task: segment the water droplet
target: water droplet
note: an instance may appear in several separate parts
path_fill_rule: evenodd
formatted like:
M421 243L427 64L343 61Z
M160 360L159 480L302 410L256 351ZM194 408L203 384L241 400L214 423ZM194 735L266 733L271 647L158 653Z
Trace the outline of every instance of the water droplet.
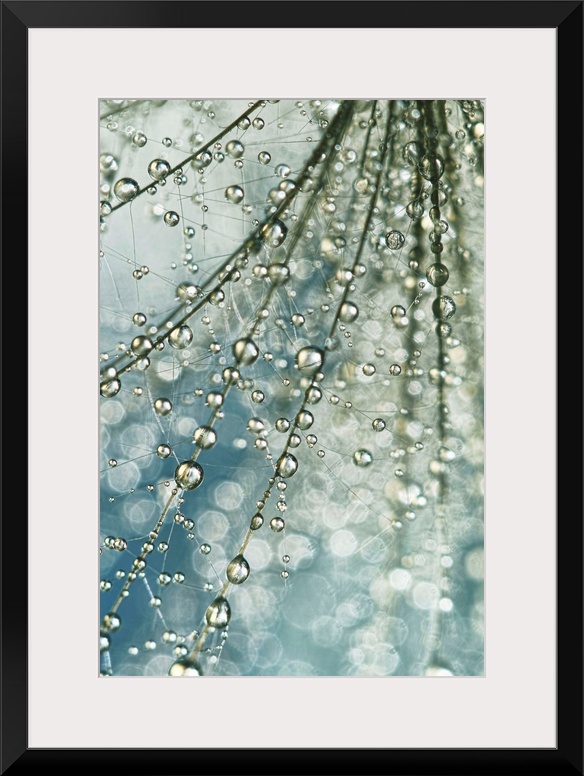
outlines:
M276 220L272 223L268 223L261 230L260 234L262 238L269 247L277 247L283 243L287 235L288 230L285 224L281 220Z
M426 278L431 285L435 287L441 287L449 280L449 271L445 264L438 262L429 266L426 272Z
M184 282L177 286L176 294L178 298L183 302L189 302L193 300L198 296L200 292L200 288L198 286Z
M103 630L111 632L118 630L121 626L121 618L117 613L111 612L106 614L103 620L102 626Z
M434 664L427 667L425 671L425 676L453 676L455 675L451 669L447 666L438 664Z
M246 559L242 554L239 554L231 560L226 569L226 575L229 582L236 585L241 584L246 581L250 573L250 567Z
M285 164L281 164L276 167L275 171L276 175L280 178L287 178L291 172L291 168Z
M104 200L100 202L100 214L103 216L109 215L112 211L112 206L110 202L105 200Z
M228 367L223 370L222 375L223 382L227 385L234 384L238 382L241 377L241 375L238 369L234 367Z
M456 311L456 304L452 298L443 295L436 298L432 305L432 310L435 317L439 320L446 320L452 318Z
M213 409L217 409L222 406L224 399L223 393L212 391L207 394L206 398L206 402L207 406Z
M384 420L380 418L377 418L373 420L372 425L373 429L377 432L381 432L382 431L386 428L386 424Z
M424 207L420 200L416 200L409 203L406 208L406 212L409 217L413 220L417 219L422 217L424 213Z
M339 313L339 319L344 323L351 323L358 319L359 314L359 310L356 304L350 301L345 301L341 306Z
M389 368L389 373L394 376L401 374L401 369L400 365L396 364L392 364Z
M419 168L420 173L427 181L436 181L444 174L444 161L440 156L432 154L425 154L420 161Z
M137 356L143 356L147 354L152 350L154 346L151 340L145 336L141 335L134 338L131 343L130 348L133 354Z
M121 202L127 202L133 200L138 195L139 189L139 185L134 179L128 178L121 178L115 183L113 191L117 199Z
M227 626L230 620L231 614L230 606L228 600L222 596L218 596L208 607L205 615L207 623L210 627L217 628L221 628Z
M217 440L217 435L214 429L208 426L200 426L193 432L193 441L200 449L209 449L215 445Z
M267 274L270 280L273 285L279 287L285 284L289 280L290 274L288 266L282 263L274 263L269 266L267 270Z
M324 361L324 352L319 348L312 346L307 346L300 349L296 355L296 364L300 372L304 375L311 376L317 373L323 365Z
M365 449L358 449L353 455L353 460L356 465L360 467L367 467L372 463L373 459L371 452Z
M147 137L142 131L138 131L133 135L132 140L133 144L141 148L145 146L147 142Z
M180 218L178 214L174 211L167 211L164 216L164 221L167 226L171 227L175 227L179 224Z
M248 430L253 433L258 434L262 433L265 429L265 426L262 420L258 418L252 418L248 420L247 426Z
M237 185L229 185L225 190L225 197L227 201L234 204L238 204L243 201L244 197L244 192L243 188Z
M148 166L148 173L151 178L156 181L160 181L164 179L169 174L171 169L170 165L167 161L160 159L153 159Z
M270 527L273 531L278 533L282 531L285 526L285 522L283 518L278 516L273 518L270 522Z
M172 677L195 676L201 676L201 672L197 666L186 659L179 659L172 663L169 670L168 675Z
M279 459L276 466L276 473L283 478L288 478L294 475L298 468L298 461L291 453L285 453Z
M144 326L147 321L147 316L140 312L138 312L134 314L132 319L134 324L137 326Z
M163 417L167 416L172 410L172 404L170 400L166 398L156 398L153 404L155 412L160 416Z
M259 353L258 348L253 339L245 337L236 341L233 345L233 353L238 364L245 366L253 364L257 360Z
M306 399L309 404L313 405L318 403L322 398L322 392L318 386L312 385L307 391L306 395Z
M230 140L226 145L225 149L227 153L231 158L236 159L240 158L244 153L244 146L240 141L236 140Z
M101 154L99 159L100 167L101 172L105 173L109 173L110 175L118 170L118 163L116 159L113 155L106 153Z
M264 521L263 517L261 513L257 513L251 518L250 526L251 530L258 530L262 526Z
M271 156L267 151L263 151L258 154L258 161L263 165L268 165L271 160Z
M312 426L314 421L314 416L310 411L306 410L302 410L297 414L296 419L296 425L302 430L306 430Z
M217 289L211 293L209 299L210 303L217 307L219 305L224 301L225 297L225 292L221 289Z
M422 152L420 144L414 141L413 141L406 144L403 151L403 156L404 160L408 165L413 166L417 166L421 156Z
M193 341L193 333L190 327L186 324L182 324L181 326L172 330L169 335L169 344L176 349L184 349Z
M386 239L387 245L390 249L394 250L398 250L404 245L405 239L404 235L401 232L393 230L386 234Z
M254 403L258 403L258 404L263 402L265 398L265 394L260 390L254 390L251 395L252 400Z
M100 393L103 397L108 398L114 397L120 391L121 387L121 383L119 379L115 378L105 382L100 383Z
M369 181L365 178L360 178L355 181L353 185L356 192L362 194L366 193L369 186Z
M172 451L170 445L164 443L157 446L156 453L159 458L165 459L170 456Z
M197 462L189 461L184 461L178 465L175 471L174 478L178 486L185 490L192 490L198 487L203 482L204 474L202 467Z
M400 305L394 305L391 309L390 313L392 318L394 320L403 318L406 314L405 308Z
M376 371L376 366L370 363L368 363L363 366L363 373L367 376L372 376Z
M284 433L288 431L290 427L290 421L285 418L278 418L275 424L276 430L280 432L280 433Z

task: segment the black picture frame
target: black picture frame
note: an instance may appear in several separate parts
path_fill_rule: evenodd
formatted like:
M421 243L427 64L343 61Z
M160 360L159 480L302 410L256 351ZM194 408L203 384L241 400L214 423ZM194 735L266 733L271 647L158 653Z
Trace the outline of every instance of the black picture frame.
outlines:
M555 28L557 33L557 158L558 205L557 210L557 261L571 262L572 300L558 300L557 332L563 317L563 339L558 336L557 407L558 452L557 471L557 549L558 553L557 642L557 748L515 749L272 749L226 750L197 749L196 764L191 749L117 749L114 756L110 749L29 749L27 739L27 572L24 553L14 553L12 548L28 546L27 521L8 518L12 510L6 504L1 528L2 576L2 746L0 771L16 775L54 768L57 774L78 773L90 765L109 773L171 774L184 773L254 773L341 772L365 774L492 774L499 773L570 774L583 772L582 655L582 554L581 449L564 456L559 466L560 431L567 430L566 438L582 441L582 362L562 380L562 365L582 355L582 171L582 39L583 1L525 2L488 1L430 2L376 2L375 14L386 14L388 27ZM13 285L23 291L25 270L23 261L15 272L12 255L26 255L27 215L27 37L29 28L153 28L202 26L201 2L133 2L125 0L102 2L16 0L1 3L2 67L2 201L13 203L3 211L2 270L7 303ZM279 7L272 3L269 15L249 14L250 4L224 3L229 8L230 26L285 26L287 3ZM373 3L360 3L349 24L332 22L332 26L368 27L371 23L366 8ZM21 424L18 440L10 440L12 461L15 447L22 446L20 461L27 460L26 434ZM330 15L322 14L322 24L311 14L311 27L331 27ZM567 320L572 310L577 310L575 323ZM542 454L542 466L554 466ZM5 327L8 339L12 327Z

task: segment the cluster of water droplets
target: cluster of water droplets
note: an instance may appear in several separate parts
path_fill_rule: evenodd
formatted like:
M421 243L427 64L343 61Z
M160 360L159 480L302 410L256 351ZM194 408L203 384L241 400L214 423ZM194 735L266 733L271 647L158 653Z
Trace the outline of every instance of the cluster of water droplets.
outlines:
M189 101L136 101L102 105L100 153L101 295L100 391L101 397L101 667L103 675L441 675L482 672L481 471L482 244L475 227L482 214L482 105L472 101L428 105L420 101Z

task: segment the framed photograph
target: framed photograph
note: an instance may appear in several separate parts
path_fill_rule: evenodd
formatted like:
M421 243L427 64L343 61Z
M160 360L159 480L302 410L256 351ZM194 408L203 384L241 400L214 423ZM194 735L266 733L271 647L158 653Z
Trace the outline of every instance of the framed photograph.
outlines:
M6 507L3 518L2 773L54 766L66 773L92 763L116 772L296 772L307 768L360 773L582 773L582 523L572 497L582 469L558 465L561 427L581 438L581 382L560 402L559 314L575 307L560 283L559 267L568 264L582 288L582 2L409 2L273 5L183 2L2 2L2 104L5 288L27 284L28 405L27 484L4 489L27 498L27 521ZM563 338L580 354L581 321ZM6 296L12 329L23 327Z

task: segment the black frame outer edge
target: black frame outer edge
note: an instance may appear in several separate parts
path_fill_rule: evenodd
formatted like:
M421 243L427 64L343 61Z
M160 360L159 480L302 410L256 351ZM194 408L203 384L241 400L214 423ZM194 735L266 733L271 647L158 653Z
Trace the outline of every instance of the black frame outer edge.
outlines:
M497 773L582 774L583 757L582 670L582 501L574 502L574 484L582 481L582 449L580 455L565 457L559 467L560 433L565 429L582 441L582 369L569 374L570 401L560 402L562 384L558 365L569 362L561 356L582 355L582 320L570 326L570 336L558 341L557 383L558 453L558 562L558 661L558 747L554 749L255 749L243 750L179 749L27 749L27 654L22 641L27 632L27 588L21 581L29 576L26 553L15 553L11 548L28 546L27 520L5 519L0 528L0 546L2 554L2 732L0 773L20 774L56 766L61 774L74 773L91 763L112 773L172 774L244 772L249 765L255 774L306 772L307 763L315 770L362 774L493 774ZM0 208L2 253L13 260L0 268L6 286L21 289L28 284L28 271L21 257L28 252L27 158L28 92L27 87L28 29L32 27L113 27L126 28L200 26L202 4L195 2L139 2L121 0L98 2L23 0L1 3L2 66L2 199L9 204L9 222ZM582 232L578 216L582 213L582 44L583 2L479 0L471 2L419 2L388 2L374 6L377 14L386 14L390 27L428 27L557 28L558 58L557 138L558 224L558 262L570 260L571 277L582 293ZM229 3L230 25L262 27L256 15L250 24L249 5ZM563 319L565 334L571 310L583 311L577 291L575 304L558 303L557 326ZM11 447L22 445L20 460L27 460L27 418L21 419L18 440L11 439ZM351 27L370 26L370 17L365 13L352 21ZM280 26L272 15L264 26Z

